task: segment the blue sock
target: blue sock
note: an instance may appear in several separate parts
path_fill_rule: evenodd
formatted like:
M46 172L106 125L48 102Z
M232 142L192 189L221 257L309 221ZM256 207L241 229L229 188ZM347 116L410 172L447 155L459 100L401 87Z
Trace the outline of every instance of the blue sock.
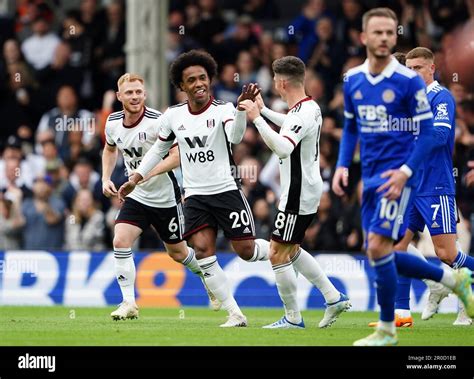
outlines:
M394 259L394 254L389 254L389 255L373 261L375 268L376 277L375 279L377 287L377 297L378 303L381 309L380 316L380 320L388 322L393 321L395 316L395 299L397 288L397 271Z
M395 309L399 309L410 310L410 294L411 282L411 278L399 275L398 279L397 294L396 296Z
M408 277L412 278L423 279L430 279L439 283L444 273L443 269L420 258L416 256L409 254L405 252L395 252L395 262L398 274Z
M471 270L474 271L474 258L469 256L461 251L459 251L452 265L450 266L456 269L463 267L466 267Z

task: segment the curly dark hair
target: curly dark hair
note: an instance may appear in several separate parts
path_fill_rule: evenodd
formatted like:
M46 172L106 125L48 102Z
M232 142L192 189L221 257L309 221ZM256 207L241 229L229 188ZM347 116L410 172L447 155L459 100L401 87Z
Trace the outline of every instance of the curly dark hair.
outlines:
M211 81L216 76L217 72L217 64L213 57L208 53L204 51L198 50L189 50L191 51L182 54L171 64L170 69L170 75L172 83L176 88L180 89L180 83L183 81L182 76L183 71L187 68L191 66L202 66L206 71Z

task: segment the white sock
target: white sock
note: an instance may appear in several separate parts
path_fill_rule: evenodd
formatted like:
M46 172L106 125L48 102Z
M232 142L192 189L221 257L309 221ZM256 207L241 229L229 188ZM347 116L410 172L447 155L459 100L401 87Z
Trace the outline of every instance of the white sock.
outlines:
M409 244L407 250L407 252L413 255L417 256L422 259L426 261L427 261L426 257L424 256L420 250L416 248L413 244Z
M426 261L427 261L426 257L422 254L422 252L416 248L413 244L409 244L407 250L407 252L420 258ZM429 287L430 287L438 285L438 283L432 280L428 279L422 279L425 284ZM449 271L453 269L449 266L443 263L442 267L444 271ZM400 315L397 311L396 313Z
M301 248L300 248L291 260L292 263L295 269L299 272L309 281L321 291L325 299L326 303L332 303L337 302L340 298L340 292L336 289L322 269L318 262L308 252Z
M185 266L193 273L197 275L202 276L202 273L195 255L195 251L191 247L187 247L188 249L188 255L181 263Z
M401 318L406 318L411 316L411 311L406 309L395 309L395 314Z
M218 263L216 256L213 256L204 258L197 261L204 276L205 283L209 289L222 304L222 307L230 314L236 314L243 315L233 296L230 291L226 275Z
M250 260L248 261L250 262L263 261L267 261L269 258L269 254L270 242L263 239L256 239L255 242L254 240L255 244L254 254Z
M443 270L444 272L442 277L440 281L440 283L449 288L452 290L455 286L456 284L456 280L453 274L453 271Z
M291 263L290 261L289 263L272 266L275 276L278 292L284 305L286 318L292 323L299 324L302 320L297 301L297 282L296 275Z
M136 274L135 264L134 262L131 250L131 248L114 248L115 265L115 269L116 277L120 287L123 296L123 300L131 303L135 303L135 287L134 289Z
M393 321L388 322L379 320L378 325L378 329L385 331L391 334L395 334L396 333L396 329L395 322Z

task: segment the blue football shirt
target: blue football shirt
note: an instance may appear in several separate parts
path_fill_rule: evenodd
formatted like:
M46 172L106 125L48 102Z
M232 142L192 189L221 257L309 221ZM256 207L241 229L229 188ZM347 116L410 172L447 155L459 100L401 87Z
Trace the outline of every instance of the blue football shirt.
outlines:
M379 176L388 169L398 169L405 164L412 170L413 174L408 184L415 186L419 183L420 175L419 167L423 159L423 148L414 149L416 137L422 134L429 135L433 134L433 116L426 92L426 87L423 81L415 72L401 64L393 57L390 62L380 74L376 76L370 74L367 59L363 64L348 71L344 81L345 119L344 131L339 153L338 166L349 167L352 161L353 154L358 140L360 144L362 171L362 178L365 186L377 186L387 180ZM422 145L426 144L427 140L422 140Z
M440 135L446 134L446 143L432 151L424 161L421 170L421 178L417 193L418 196L426 196L455 195L455 181L453 173L453 152L455 136L455 101L450 92L436 81L427 86L427 95L434 117L434 122L433 124L435 128L445 128Z

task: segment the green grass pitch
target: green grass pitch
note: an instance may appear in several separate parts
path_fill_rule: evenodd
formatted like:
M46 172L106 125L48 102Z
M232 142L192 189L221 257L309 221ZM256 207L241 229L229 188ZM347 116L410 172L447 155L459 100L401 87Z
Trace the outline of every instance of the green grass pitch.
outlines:
M209 309L199 308L167 309L159 308L141 308L139 320L112 321L109 316L114 307L102 308L46 307L21 307L1 306L0 311L0 345L15 346L114 346L140 345L159 346L350 346L354 340L367 336L373 330L366 325L370 321L377 320L378 314L374 312L348 312L343 314L333 326L327 329L318 329L317 324L322 317L323 311L303 311L306 326L306 330L274 330L262 329L261 326L275 321L282 316L282 309L264 309L248 308L243 310L249 321L249 327L224 329L218 326L226 320L225 311L215 312ZM452 326L456 314L441 314L428 321L421 321L419 314L415 314L415 324L413 328L398 329L399 346L474 346L474 326Z

